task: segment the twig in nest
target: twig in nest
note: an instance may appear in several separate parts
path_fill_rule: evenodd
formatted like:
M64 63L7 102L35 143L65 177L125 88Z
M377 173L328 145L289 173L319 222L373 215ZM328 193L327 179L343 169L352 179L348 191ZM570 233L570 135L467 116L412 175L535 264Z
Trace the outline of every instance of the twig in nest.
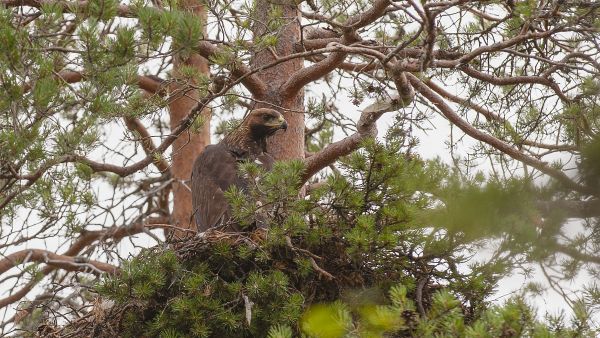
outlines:
M311 262L312 267L322 275L329 279L329 280L336 279L335 277L326 271L319 267L315 261L312 257L309 257L309 261Z
M196 234L197 232L196 230L185 228L168 224L148 224L144 226L147 228L153 229L157 228L168 229L172 229L189 233Z
M422 317L425 317L426 313L422 303L423 293L423 289L426 283L427 283L428 277L422 277L418 282L418 286L416 291L416 295L417 305L419 312Z
M242 296L244 300L245 308L245 312L246 320L248 325L251 325L252 315L252 306L255 304L244 294L242 294Z
M290 237L289 236L285 236L287 246L294 251L298 251L303 253L313 258L321 260L323 258L307 250L293 246L293 244Z
M309 256L308 258L311 263L312 267L323 276L329 280L336 279L333 275L323 269L316 263L315 258L319 259L323 259L307 250L295 247L294 247L290 237L289 236L285 236L287 246L293 251L303 253Z

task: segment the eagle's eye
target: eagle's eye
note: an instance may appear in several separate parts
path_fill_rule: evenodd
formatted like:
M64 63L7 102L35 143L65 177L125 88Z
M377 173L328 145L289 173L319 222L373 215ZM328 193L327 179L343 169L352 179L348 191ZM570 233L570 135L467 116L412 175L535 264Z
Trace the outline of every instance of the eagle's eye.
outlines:
M266 114L264 115L263 116L263 120L265 121L269 121L267 120L271 119L271 116Z

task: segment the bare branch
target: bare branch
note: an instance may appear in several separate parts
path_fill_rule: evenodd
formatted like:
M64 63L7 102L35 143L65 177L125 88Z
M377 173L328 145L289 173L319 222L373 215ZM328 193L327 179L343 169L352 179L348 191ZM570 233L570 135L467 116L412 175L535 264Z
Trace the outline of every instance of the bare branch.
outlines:
M0 274L1 274L18 265L33 262L44 263L55 268L60 268L69 271L77 271L88 272L96 274L107 273L113 274L118 272L118 268L110 264L86 259L83 257L76 257L64 255L60 255L46 250L36 249L30 249L26 250L22 250L6 256L3 260L0 260Z
M302 183L306 182L311 177L319 171L335 161L341 157L349 154L355 150L358 149L362 141L369 137L374 137L377 131L372 128L368 128L363 133L359 132L353 134L339 141L330 144L325 148L309 157L304 160L305 170L302 179ZM362 114L361 118L366 115ZM374 127L372 125L366 127Z
M154 164L161 173L167 172L169 169L169 164L160 154L156 152L156 147L153 142L150 135L139 119L135 118L125 117L124 121L128 129L138 134L139 136L139 140L143 149L148 156L152 155L155 157Z
M483 73L467 66L464 66L459 69L470 76L479 80L487 82L496 85L504 86L508 85L531 84L541 84L547 86L552 89L561 100L566 101L570 101L570 99L563 93L555 82L548 78L537 76L523 76L503 77L499 77Z
M139 222L126 226L117 227L117 226L104 230L96 231L83 231L80 236L61 256L74 257L97 240L104 241L108 239L112 240L113 244L117 243L126 237L143 232L146 227L155 228L160 224L169 222L167 217L156 217L150 218L142 222ZM13 293L9 296L0 300L0 309L20 300L28 294L37 284L40 279L34 279L28 283L19 290ZM41 269L41 274L45 276L55 270L55 266L49 265Z
M347 155L359 148L361 144L365 139L375 137L377 134L376 122L384 113L397 110L408 105L412 101L412 97L396 97L391 100L383 102L378 102L368 107L362 112L357 125L357 132L339 141L330 144L323 149L307 158L304 159L305 170L301 182L302 184L319 171L324 168L330 165L339 158Z
M341 52L334 52L323 60L309 67L303 68L294 73L288 80L287 82L282 85L281 94L283 98L290 98L295 96L299 90L309 83L319 79L330 72L343 62L346 57L347 53Z
M493 147L515 159L533 167L550 176L556 179L566 187L585 194L594 194L590 189L577 183L572 180L561 171L551 167L547 163L535 158L526 155L517 149L505 142L481 131L474 127L454 112L452 108L445 103L443 99L424 83L412 74L406 73L407 77L409 81L417 91L437 107L446 118L468 135Z
M236 80L237 79L241 79L241 83L257 98L262 98L266 93L267 88L263 81L248 67L240 62L234 62L229 69ZM209 60L213 57L225 52L210 42L204 41L200 41L196 47L195 50L198 54Z
M505 48L516 45L527 40L534 39L538 39L542 38L547 37L559 31L559 28L556 28L541 32L530 32L525 34L521 34L509 39L493 44L483 46L476 49L466 54L457 60L457 66L461 65L465 65L480 55L486 53L494 52L499 51Z
M487 120L491 122L495 121L504 124L509 123L507 120L493 112L483 107L468 100L452 94L447 91L437 84L429 79L426 79L422 81L433 90L447 99L464 107L469 108L484 116ZM524 145L556 151L575 151L579 148L575 146L566 144L549 144L532 141L527 139L524 139L514 143L521 145Z
M347 52L337 52L331 54L323 60L309 67L303 68L295 72L281 87L281 94L284 99L294 97L305 85L322 77L336 68L339 64L343 62L347 55ZM344 33L340 43L344 45L348 45L361 39L355 34L356 30L365 26L373 22L383 15L389 3L389 0L376 0L371 8L360 14L347 19L343 26Z
M383 15L385 11L390 3L390 0L377 0L373 2L373 6L367 10L357 15L351 17L347 19L344 25L349 27L345 29L345 33L353 32L372 23Z

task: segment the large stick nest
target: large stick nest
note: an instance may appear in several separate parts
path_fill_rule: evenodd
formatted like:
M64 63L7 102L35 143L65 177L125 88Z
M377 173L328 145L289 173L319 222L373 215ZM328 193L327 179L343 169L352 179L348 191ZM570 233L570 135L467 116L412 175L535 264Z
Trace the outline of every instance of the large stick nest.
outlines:
M200 236L190 237L164 246L150 249L149 257L170 250L174 252L179 263L186 270L201 262L209 265L211 270L219 277L225 280L246 279L251 272L280 270L289 278L289 288L304 295L304 304L338 300L342 295L344 290L364 289L388 281L398 280L398 272L391 268L384 271L379 267L367 263L359 264L345 250L347 245L342 238L331 236L328 241L310 251L301 247L302 241L285 236L278 241L279 245L263 245L270 241L267 232L259 230L251 233L227 233L216 231L209 231ZM134 298L121 302L113 302L99 297L91 309L66 325L58 325L56 321L39 326L37 336L42 337L104 337L111 338L123 336L123 324L130 312L141 314L144 320L150 319L177 295L177 291L167 288L152 301L141 301ZM242 247L255 253L244 258L233 255L228 259L223 256L215 257L224 246L230 249L229 252L238 252ZM312 268L308 275L299 273L298 259L301 259Z

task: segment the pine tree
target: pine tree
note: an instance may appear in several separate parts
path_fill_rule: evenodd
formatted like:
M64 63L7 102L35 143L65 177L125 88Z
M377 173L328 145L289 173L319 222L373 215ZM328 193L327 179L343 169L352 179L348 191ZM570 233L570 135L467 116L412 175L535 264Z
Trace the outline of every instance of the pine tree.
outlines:
M572 295L562 289L564 282L586 274L597 280L600 249L598 237L599 195L599 6L592 2L506 1L264 1L76 1L2 0L0 11L0 278L3 333L48 336L299 336L590 336L596 333L591 315L600 302L600 293L593 283ZM288 131L269 140L268 149L279 162L268 174L250 163L238 168L256 184L247 191L227 191L236 221L247 230L238 234L213 232L197 238L191 217L189 182L192 163L203 147L230 131L249 110L262 106L281 110L289 124ZM527 303L545 287L533 281L521 293L502 303L491 301L501 279L515 271L530 272L538 266L550 286L563 294L574 316L546 316ZM422 146L444 132L449 122L452 129L446 136L450 163L421 156ZM269 231L257 231L252 227L258 214ZM388 123L386 135L378 135L377 124ZM482 247L492 254L479 258Z

